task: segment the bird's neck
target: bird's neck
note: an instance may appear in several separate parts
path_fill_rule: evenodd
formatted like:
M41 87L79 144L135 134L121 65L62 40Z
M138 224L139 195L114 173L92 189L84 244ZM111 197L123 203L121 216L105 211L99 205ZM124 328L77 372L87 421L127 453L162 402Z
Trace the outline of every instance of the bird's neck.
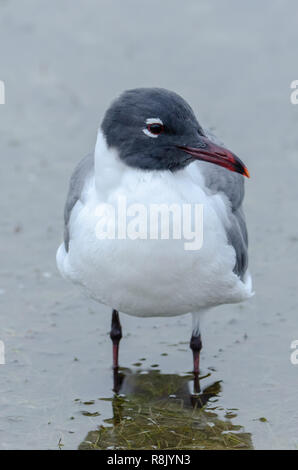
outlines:
M107 145L105 137L100 129L99 129L96 142L94 155L95 169L95 185L98 193L102 193L107 192L113 187L117 187L120 182L126 167L121 161L119 157L116 149L110 148Z

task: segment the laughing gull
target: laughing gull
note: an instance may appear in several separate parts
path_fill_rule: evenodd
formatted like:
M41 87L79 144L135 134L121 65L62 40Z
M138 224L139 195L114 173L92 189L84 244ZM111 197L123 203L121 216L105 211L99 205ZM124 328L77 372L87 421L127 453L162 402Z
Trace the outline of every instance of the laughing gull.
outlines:
M62 275L76 284L80 284L91 297L112 308L112 324L110 336L113 343L113 368L118 371L118 358L119 344L122 334L119 312L141 317L173 316L191 313L193 318L192 334L190 344L193 354L194 375L199 374L199 356L202 345L199 324L201 314L213 306L243 301L252 295L251 278L247 268L247 231L242 206L244 194L244 176L250 177L247 168L235 154L220 145L214 137L202 128L188 103L174 92L159 88L140 88L124 92L107 110L98 132L94 154L86 156L77 166L71 178L64 214L65 227L64 240L57 252L57 265ZM130 238L123 233L116 236L115 227L120 228L120 219L115 217L120 197L125 198L127 211L131 217L137 205L150 210L152 205L164 204L191 205L200 204L203 208L203 242L199 249L186 250L183 237L147 237L140 233ZM107 226L115 228L105 236L97 233L98 221L103 219ZM101 211L102 207L116 210Z

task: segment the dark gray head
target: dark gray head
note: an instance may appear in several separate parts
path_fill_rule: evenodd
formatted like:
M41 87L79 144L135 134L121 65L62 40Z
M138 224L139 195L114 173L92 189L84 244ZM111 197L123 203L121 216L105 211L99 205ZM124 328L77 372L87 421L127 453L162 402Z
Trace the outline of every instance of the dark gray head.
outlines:
M112 104L106 113L101 126L109 147L116 148L122 161L132 167L148 170L168 170L175 171L183 168L192 161L196 159L212 162L243 174L247 171L241 161L233 154L225 149L214 144L207 139L191 108L183 98L171 91L159 88L140 88L126 91L116 100Z

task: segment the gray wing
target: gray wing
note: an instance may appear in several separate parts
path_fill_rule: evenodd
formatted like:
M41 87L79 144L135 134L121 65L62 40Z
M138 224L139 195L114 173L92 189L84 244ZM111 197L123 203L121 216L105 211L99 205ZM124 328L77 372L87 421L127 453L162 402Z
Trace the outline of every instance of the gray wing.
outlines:
M70 233L69 232L69 221L72 209L78 200L80 200L81 196L84 186L86 180L93 171L94 169L94 154L89 154L83 158L76 167L71 177L66 201L64 209L64 241L66 252L69 248Z
M226 195L230 202L232 211L229 222L231 223L226 229L228 241L234 248L236 253L236 261L234 271L242 280L247 269L248 263L248 237L244 213L243 214L242 204L244 196L244 177L237 173L229 171L221 167L209 163L201 166L206 185L213 193L222 192ZM216 143L222 144L209 131L204 130L206 135L207 136Z

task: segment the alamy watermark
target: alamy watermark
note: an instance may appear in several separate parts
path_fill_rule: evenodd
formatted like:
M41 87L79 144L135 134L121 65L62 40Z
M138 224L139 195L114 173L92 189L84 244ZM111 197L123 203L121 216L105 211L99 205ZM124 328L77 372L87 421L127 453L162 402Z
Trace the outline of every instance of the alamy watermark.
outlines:
M6 364L5 363L5 347L4 342L0 340L0 365Z
M291 353L290 360L293 365L297 365L298 363L298 340L293 340L291 343L291 349L293 349L293 352Z
M175 203L169 204L156 204L152 203L147 205L139 203L128 204L125 196L119 196L116 204L111 204L105 203L97 205L95 211L95 215L98 219L96 226L96 237L101 240L108 239L112 240L115 239L122 240L126 239L135 240L167 240L171 239L176 240L184 240L184 250L199 250L203 244L203 204L192 204L188 203L182 204Z
M0 81L0 104L5 104L5 85L3 81L1 79Z
M293 80L290 85L290 88L293 89L290 96L290 100L292 104L298 104L298 80Z

